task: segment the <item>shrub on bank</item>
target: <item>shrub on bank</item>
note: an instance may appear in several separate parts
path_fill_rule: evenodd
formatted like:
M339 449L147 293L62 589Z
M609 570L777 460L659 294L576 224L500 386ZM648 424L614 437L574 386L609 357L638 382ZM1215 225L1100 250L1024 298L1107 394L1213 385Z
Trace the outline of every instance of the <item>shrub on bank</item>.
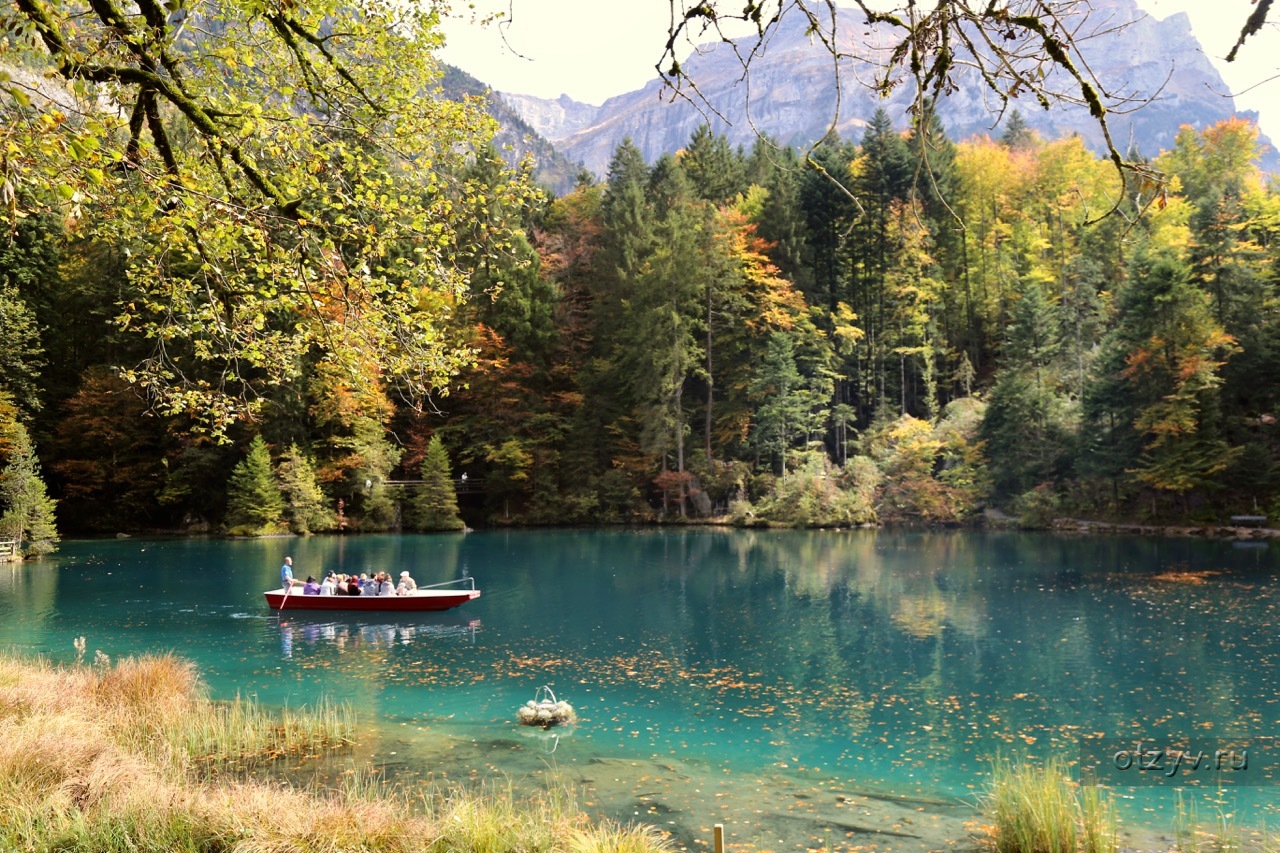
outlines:
M732 523L741 526L777 526L807 528L847 527L876 523L876 513L869 497L874 494L876 474L874 466L863 466L854 459L843 469L831 464L823 452L808 452L792 457L798 464L785 476L769 479L767 490L754 503L743 500L732 502L730 509Z
M1060 500L1052 484L1044 483L1016 497L1012 503L1011 508L1019 520L1020 526L1033 529L1050 529L1061 513Z

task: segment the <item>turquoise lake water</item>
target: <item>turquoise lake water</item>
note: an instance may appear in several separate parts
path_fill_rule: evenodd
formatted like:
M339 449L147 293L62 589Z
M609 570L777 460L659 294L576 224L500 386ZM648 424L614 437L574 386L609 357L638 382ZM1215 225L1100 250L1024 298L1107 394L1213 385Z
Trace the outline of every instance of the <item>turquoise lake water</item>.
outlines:
M1280 734L1280 644L1277 640L1280 544L959 532L766 532L691 530L481 532L446 536L319 537L254 541L128 539L67 542L51 560L0 570L0 646L71 663L75 637L86 637L87 659L170 651L196 662L216 699L252 695L266 705L297 707L327 699L350 702L362 722L356 761L403 787L494 779L521 790L555 778L570 785L591 814L658 823L683 846L704 847L714 823L724 823L730 843L764 849L855 846L887 851L965 848L977 798L995 756L1079 759L1084 737L1212 749L1224 743L1254 745L1253 775L1242 786L1214 789L1197 808L1200 821L1280 828L1280 791L1260 771L1266 739ZM260 593L276 584L284 555L294 557L295 575L410 569L420 584L473 575L484 596L451 612L411 616L281 615L268 610ZM1145 777L1140 785L1118 787L1123 822L1158 837L1173 830L1176 794ZM544 732L515 724L515 710L545 684L578 710L576 725Z

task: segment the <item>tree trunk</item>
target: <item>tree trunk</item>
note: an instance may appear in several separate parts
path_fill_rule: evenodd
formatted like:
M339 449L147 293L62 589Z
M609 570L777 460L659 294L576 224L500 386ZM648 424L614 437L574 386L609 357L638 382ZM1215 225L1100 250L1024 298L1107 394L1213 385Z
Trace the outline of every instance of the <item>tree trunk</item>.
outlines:
M709 469L713 463L712 444L714 382L712 347L713 343L712 320L712 295L711 284L707 285L706 313L706 378L707 386L706 407L704 423L704 435L706 463Z

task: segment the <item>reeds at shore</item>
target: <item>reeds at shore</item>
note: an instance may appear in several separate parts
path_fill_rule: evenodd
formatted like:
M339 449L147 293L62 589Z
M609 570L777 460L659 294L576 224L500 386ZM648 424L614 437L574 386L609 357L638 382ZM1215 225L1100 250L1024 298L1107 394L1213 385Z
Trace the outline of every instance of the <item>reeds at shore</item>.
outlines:
M997 758L980 804L989 823L984 827L986 845L999 853L1115 853L1121 846L1116 810L1109 791L1097 785L1079 784L1072 780L1066 760L1053 757L1040 766L1027 762L1017 763ZM1235 816L1222 792L1202 791L1211 816L1207 823L1197 815L1197 794L1174 789L1174 821L1169 833L1151 833L1125 842L1124 849L1162 851L1170 853L1280 853L1280 835L1268 827L1247 831L1235 824Z
M662 835L652 827L589 823L567 790L554 790L532 799L519 799L511 790L444 791L412 801L365 776L337 791L308 791L248 773L264 761L311 754L348 745L356 722L348 709L327 705L311 710L268 713L249 700L211 702L193 665L170 655L159 655L59 668L43 661L0 656L0 717L5 733L0 739L0 849L209 853L297 851L395 853L411 851L497 853L512 851L649 853L666 849Z
M997 853L1114 853L1117 849L1116 811L1097 786L1080 786L1072 781L1065 761L1054 758L1040 766L1024 763L1015 764L1003 759L995 760L984 804L986 813L993 820L992 843Z

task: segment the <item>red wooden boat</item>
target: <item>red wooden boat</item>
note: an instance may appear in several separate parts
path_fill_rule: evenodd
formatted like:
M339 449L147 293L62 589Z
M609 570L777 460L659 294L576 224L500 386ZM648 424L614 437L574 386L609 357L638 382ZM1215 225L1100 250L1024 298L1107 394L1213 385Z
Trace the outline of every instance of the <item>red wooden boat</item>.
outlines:
M478 598L482 592L474 587L474 578L467 578L419 588L414 592L403 595L382 596L306 595L298 591L285 595L282 589L271 590L264 592L267 603L273 610L313 610L355 612L420 612L448 610ZM462 588L444 589L440 587L459 583L469 585Z

